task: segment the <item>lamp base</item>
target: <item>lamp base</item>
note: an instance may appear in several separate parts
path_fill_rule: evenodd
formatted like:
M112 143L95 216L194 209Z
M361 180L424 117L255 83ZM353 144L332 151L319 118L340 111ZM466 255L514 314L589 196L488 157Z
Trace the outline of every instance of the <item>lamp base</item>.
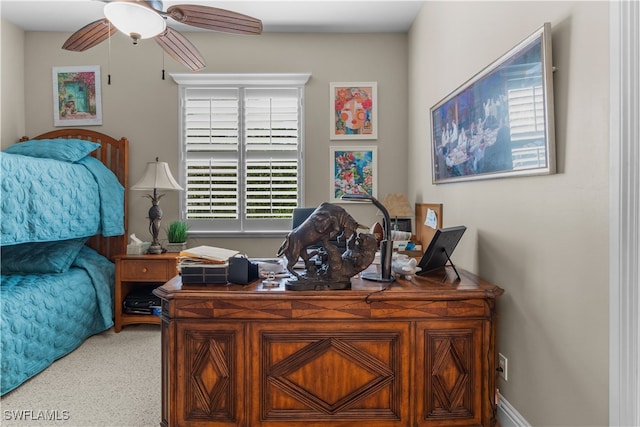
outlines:
M163 248L158 244L152 244L149 248L147 252L149 254L162 254L163 252Z
M365 273L361 274L361 278L367 280L381 282L391 282L395 281L395 277L393 276L388 277L390 278L384 278L376 273L370 272L372 273Z

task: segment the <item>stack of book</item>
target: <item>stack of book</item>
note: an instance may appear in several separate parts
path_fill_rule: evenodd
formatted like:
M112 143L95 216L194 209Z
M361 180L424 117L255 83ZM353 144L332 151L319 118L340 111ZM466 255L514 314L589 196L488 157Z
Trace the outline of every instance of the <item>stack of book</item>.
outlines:
M194 248L190 248L180 252L178 268L181 276L183 284L226 284L228 280L228 262L230 258L238 254L238 251L222 248L207 246L199 246Z

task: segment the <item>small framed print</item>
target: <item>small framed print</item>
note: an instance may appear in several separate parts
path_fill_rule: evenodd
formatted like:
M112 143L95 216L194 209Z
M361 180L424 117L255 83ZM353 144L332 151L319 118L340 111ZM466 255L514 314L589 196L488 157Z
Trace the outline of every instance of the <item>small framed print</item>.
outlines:
M72 66L70 67L53 67L53 86L54 126L75 126L102 125L100 66Z
M330 170L331 183L330 202L340 202L343 195L348 194L364 194L376 197L377 193L377 147L373 146L367 147L354 147L330 147Z
M377 139L377 82L355 82L353 83L330 83L330 139L336 140L345 139Z

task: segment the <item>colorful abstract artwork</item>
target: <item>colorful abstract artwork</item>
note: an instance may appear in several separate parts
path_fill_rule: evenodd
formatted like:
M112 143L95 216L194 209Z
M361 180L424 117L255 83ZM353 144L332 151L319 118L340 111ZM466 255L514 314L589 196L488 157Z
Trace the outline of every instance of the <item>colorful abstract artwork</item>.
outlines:
M75 66L73 67L53 67L53 86L54 120L54 126L71 126L102 125L100 73L100 66Z
M555 132L552 55L551 50L551 26L547 23L431 108L432 174L434 184L472 180L551 174L555 173Z
M331 147L330 151L331 179L331 188L330 201L334 202L340 201L342 196L346 194L367 194L375 197L377 192L377 147Z
M330 83L330 126L330 139L377 139L377 82L367 83Z

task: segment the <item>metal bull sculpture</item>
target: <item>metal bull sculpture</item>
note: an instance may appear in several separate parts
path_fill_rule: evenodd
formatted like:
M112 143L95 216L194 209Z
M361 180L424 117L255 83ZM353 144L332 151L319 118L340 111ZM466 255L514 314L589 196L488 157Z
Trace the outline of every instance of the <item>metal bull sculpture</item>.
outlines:
M324 202L301 224L290 232L276 254L287 258L287 269L297 279L289 282L288 289L297 289L304 290L311 289L336 288L334 284L342 284L341 290L345 288L344 284L350 284L350 278L369 266L374 259L377 243L373 235L366 233L356 234L358 228L370 228L360 224L340 206ZM347 242L347 249L344 253L340 253L339 249L328 241L334 237ZM306 270L304 274L300 274L293 268L300 257L304 260ZM322 248L310 250L310 247L317 247L319 242ZM311 258L316 256L317 262Z

